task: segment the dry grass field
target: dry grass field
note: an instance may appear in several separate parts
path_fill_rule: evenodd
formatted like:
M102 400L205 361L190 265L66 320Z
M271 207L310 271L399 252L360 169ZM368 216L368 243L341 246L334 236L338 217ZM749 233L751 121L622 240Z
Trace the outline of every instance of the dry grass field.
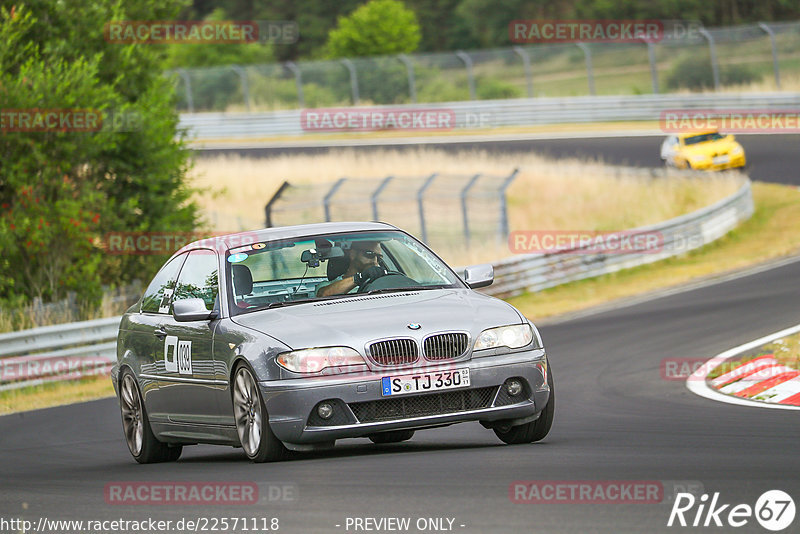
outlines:
M265 159L252 159L230 156L198 159L191 175L192 185L199 190L197 198L209 226L216 231L238 231L263 227L265 203L285 180L295 185L331 183L343 176L378 180L386 175L425 176L435 172L469 175L479 172L499 177L506 176L517 166L521 172L508 190L510 230L619 230L659 222L704 207L734 192L745 178L739 173L708 174L698 178L675 173L665 180L624 174L599 162L572 160L552 160L536 155L495 155L480 151L455 154L433 149L420 148L409 151L392 150L361 152L347 150L321 155L288 155ZM435 247L449 263L454 265L493 260L512 255L505 244L482 245L470 251L455 246L452 250ZM387 218L388 222L403 226L403 221Z

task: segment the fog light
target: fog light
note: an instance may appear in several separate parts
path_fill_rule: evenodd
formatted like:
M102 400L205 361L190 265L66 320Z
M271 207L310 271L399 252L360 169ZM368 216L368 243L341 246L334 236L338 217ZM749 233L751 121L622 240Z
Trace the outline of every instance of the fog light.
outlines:
M323 403L318 406L318 415L323 419L328 419L332 416L334 411L333 406L329 403Z
M518 380L510 380L506 383L506 387L507 391L510 396L515 396L521 393L523 388L522 383Z

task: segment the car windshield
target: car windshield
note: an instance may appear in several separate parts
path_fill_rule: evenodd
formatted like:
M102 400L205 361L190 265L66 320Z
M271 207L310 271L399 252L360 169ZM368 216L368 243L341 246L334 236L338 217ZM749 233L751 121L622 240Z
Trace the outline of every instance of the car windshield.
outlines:
M706 142L719 140L724 138L724 136L717 132L707 133L684 138L685 145L692 145Z
M311 301L345 297L352 294L420 290L450 287L465 287L449 267L417 240L399 231L372 232L321 235L287 240L259 242L229 250L226 258L232 314L236 315L262 309ZM320 289L342 280L350 280L360 273L369 273L361 277L359 286L345 283L346 288L320 295Z

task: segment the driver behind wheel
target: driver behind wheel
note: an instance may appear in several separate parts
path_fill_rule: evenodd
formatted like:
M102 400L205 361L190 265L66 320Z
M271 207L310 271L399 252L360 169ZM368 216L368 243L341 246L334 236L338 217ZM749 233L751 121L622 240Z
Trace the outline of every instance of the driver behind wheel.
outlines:
M320 284L317 288L316 295L320 297L350 293L356 292L357 288L361 287L386 274L386 269L379 264L383 257L379 243L375 241L355 241L347 252L349 264L345 272L330 282Z

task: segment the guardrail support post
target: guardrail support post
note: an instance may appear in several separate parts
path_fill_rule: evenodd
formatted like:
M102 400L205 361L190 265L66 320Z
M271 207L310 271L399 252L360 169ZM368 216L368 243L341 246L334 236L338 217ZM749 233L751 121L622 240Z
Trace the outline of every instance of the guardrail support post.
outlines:
M591 52L589 48L585 43L581 42L577 42L576 44L583 52L585 56L586 65L588 82L590 95L595 96L595 85L594 81L592 59Z
M409 88L409 95L412 103L417 103L417 98L414 67L412 62L409 57L405 54L400 54L396 57L406 66L407 71Z
M184 81L187 107L190 113L194 113L194 106L192 92L191 81L189 73L183 69L177 69L176 71L181 77Z
M773 30L764 22L759 22L758 24L761 29L767 33L770 39L771 43L772 52L774 69L774 73L776 84L777 89L780 89L780 73L776 40L775 34Z
M532 74L531 69L530 58L527 52L522 47L518 46L514 46L512 49L516 54L520 56L523 62L524 70L526 79L527 91L527 95L530 99L534 96L533 87Z
M378 198L381 193L393 178L390 174L390 176L385 177L376 189L371 196L371 202L373 217L373 221L379 221L378 210Z
M462 212L465 242L468 248L470 241L469 217L468 214L468 204L467 200L469 191L482 174L478 173L471 177L466 186L460 191Z
M424 183L417 192L418 211L419 211L420 222L422 241L427 243L427 231L424 212L424 204L423 200L425 192L432 183L438 174L436 172L428 177Z
M357 74L355 66L351 60L347 58L339 60L348 70L350 75L351 92L353 103L353 105L358 105L359 101L360 101Z
M246 69L240 66L235 65L230 68L239 75L241 82L241 86L243 97L244 102L246 106L247 111L251 111L251 101L248 82L248 77Z
M274 204L281 196L290 185L288 181L284 181L278 189L273 195L267 203L265 207L265 227L269 228L273 226L272 219L272 209Z
M330 202L333 196L341 186L347 179L346 177L342 177L334 183L334 184L324 197L323 200L325 219L326 222L331 222L330 207Z
M719 67L717 59L715 44L714 40L710 33L705 28L700 28L699 32L707 41L709 45L714 86L716 92L720 87L720 78Z
M468 78L468 83L470 96L470 100L476 100L476 89L474 76L473 69L473 63L469 55L462 51L456 51L455 53L458 58L461 59L465 66L467 72Z
M508 239L509 231L509 227L507 211L506 191L516 177L519 172L519 168L515 168L509 176L504 181L499 190L500 212L500 237L502 241Z

